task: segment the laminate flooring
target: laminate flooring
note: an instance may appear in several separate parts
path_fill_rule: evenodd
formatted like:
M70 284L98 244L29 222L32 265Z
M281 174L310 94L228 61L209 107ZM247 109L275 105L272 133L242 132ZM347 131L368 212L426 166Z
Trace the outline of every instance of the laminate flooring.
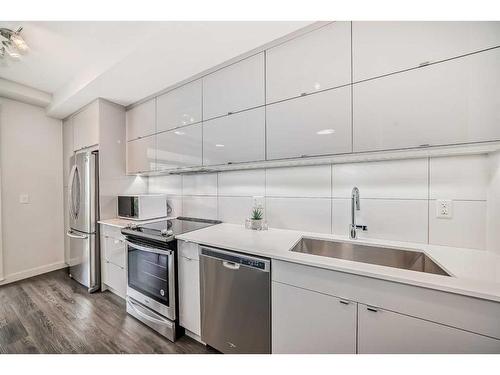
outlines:
M125 301L109 291L89 294L87 289L68 277L67 270L63 269L2 286L0 286L0 353L42 353L46 354L57 353L73 354L100 353L106 354L121 353L153 353L192 354L215 353L213 349L209 348L186 336L172 343L126 313Z

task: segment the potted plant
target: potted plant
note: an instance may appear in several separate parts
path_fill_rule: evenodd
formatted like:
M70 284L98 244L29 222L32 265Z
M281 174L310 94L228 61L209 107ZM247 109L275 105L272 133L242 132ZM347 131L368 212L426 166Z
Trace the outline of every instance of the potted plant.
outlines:
M262 208L253 208L250 220L251 220L251 229L256 230L261 230L263 225L263 212Z

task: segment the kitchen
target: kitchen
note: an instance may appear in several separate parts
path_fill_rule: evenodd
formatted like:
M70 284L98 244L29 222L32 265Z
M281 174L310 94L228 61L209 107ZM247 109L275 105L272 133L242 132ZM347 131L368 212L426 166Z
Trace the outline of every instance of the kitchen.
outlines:
M123 23L115 22L0 21L3 44L0 71L0 210L0 353L11 354L207 354L500 354L500 59L500 21L333 21L254 21L250 22L158 21ZM93 57L80 51L78 64L47 70L57 35L97 53L108 48L89 70ZM144 61L140 54L157 48L158 60ZM184 35L182 42L158 43L175 33ZM108 35L104 45L94 46L94 34ZM21 228L34 228L29 237Z

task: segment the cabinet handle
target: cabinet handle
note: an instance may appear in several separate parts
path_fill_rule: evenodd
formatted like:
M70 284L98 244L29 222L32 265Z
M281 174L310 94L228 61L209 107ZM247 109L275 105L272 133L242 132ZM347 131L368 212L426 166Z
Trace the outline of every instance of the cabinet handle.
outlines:
M420 67L426 66L430 64L432 62L428 61L427 61L420 63L419 66Z
M232 115L234 113L230 111L231 112L226 113L229 115Z
M304 92L299 95L301 96L306 96L307 94L307 92Z
M373 312L378 312L378 309L377 309L373 307L367 307L367 310Z
M340 303L345 305L349 305L349 301L343 300L339 300Z

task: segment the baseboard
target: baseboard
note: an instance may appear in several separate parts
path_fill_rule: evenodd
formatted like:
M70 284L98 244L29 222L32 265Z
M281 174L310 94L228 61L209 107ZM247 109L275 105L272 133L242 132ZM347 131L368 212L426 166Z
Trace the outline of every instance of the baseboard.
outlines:
M63 260L62 262L58 262L50 264L37 267L23 271L18 272L8 275L4 275L4 279L0 281L0 285L3 285L42 274L53 271L63 268L67 267L67 265Z

